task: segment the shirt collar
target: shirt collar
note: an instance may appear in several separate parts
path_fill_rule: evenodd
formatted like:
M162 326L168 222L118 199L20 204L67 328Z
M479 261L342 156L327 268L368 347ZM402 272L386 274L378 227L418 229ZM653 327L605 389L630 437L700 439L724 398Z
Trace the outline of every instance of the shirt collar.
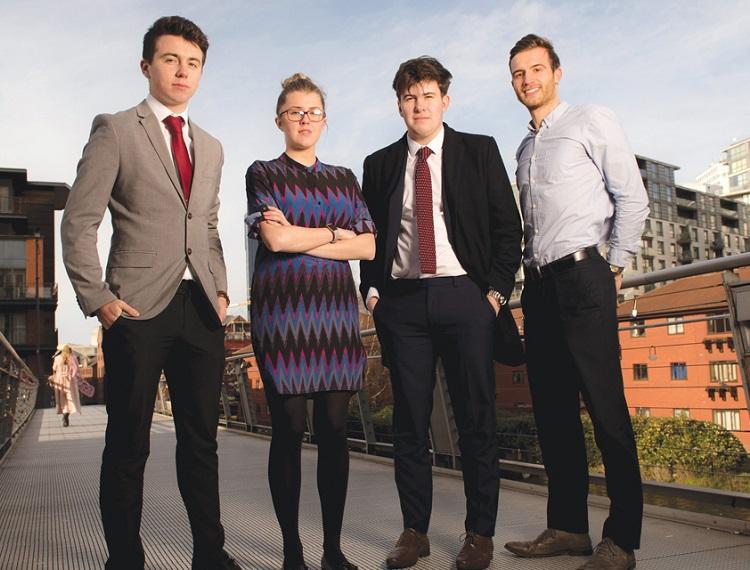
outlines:
M548 129L565 113L570 106L567 102L562 102L542 120L542 127L546 127ZM528 125L528 129L535 134L538 130L535 128L533 120L531 120Z
M435 155L440 156L441 154L444 140L445 130L442 126L440 130L437 134L427 145L421 145L413 140L407 135L408 152L411 157L414 157L419 149L423 146L429 147Z
M186 126L188 123L188 111L187 107L182 113L175 113L168 108L155 98L149 93L146 98L146 101L149 107L161 124L165 118L172 115L182 117Z

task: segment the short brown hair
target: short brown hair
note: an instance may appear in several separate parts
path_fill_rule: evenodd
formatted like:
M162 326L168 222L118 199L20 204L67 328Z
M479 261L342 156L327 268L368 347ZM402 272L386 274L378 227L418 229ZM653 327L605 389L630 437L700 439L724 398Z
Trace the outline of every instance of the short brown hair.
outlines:
M445 96L448 91L452 77L452 74L435 58L428 56L421 56L402 63L397 71L393 81L393 87L398 98L416 84L425 81L436 81L440 89L441 95Z
M208 38L200 28L193 22L185 18L178 16L161 17L151 26L144 36L142 57L144 61L152 62L155 51L156 42L159 37L165 35L172 35L179 36L188 41L197 45L201 50L203 54L203 63L205 63L207 52L209 45Z
M306 75L298 72L282 81L282 90L277 100L276 111L277 115L284 104L288 95L293 92L316 93L320 96L324 112L325 110L325 95L321 88Z
M528 34L516 42L516 43L510 51L509 63L520 52L539 47L546 49L552 66L552 70L557 70L560 66L560 60L554 49L552 43L546 38L533 34Z

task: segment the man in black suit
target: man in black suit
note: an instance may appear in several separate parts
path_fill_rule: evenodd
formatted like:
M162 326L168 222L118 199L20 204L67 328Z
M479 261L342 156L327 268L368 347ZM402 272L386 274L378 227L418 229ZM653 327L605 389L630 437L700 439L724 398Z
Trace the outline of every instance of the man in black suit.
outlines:
M361 292L374 318L384 357L390 369L394 399L394 451L396 479L405 529L387 559L388 568L406 568L429 554L428 529L431 511L432 483L428 435L437 356L442 359L458 429L467 504L466 537L456 562L459 570L485 569L491 561L499 490L496 441L494 374L492 355L493 324L511 292L520 259L521 226L517 208L496 142L491 137L457 132L441 122L450 102L447 92L452 76L436 59L426 56L403 62L392 82L407 133L398 141L365 158L362 190L378 230L376 259L361 262Z

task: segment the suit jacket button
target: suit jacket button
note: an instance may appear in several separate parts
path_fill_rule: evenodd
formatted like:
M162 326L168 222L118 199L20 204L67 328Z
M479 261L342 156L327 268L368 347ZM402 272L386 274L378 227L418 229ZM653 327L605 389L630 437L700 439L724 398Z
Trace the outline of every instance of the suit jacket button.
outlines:
M187 254L190 255L192 254L192 249L190 248L187 249Z
M192 213L189 212L187 215L188 220L189 219L192 219L193 215L192 217Z

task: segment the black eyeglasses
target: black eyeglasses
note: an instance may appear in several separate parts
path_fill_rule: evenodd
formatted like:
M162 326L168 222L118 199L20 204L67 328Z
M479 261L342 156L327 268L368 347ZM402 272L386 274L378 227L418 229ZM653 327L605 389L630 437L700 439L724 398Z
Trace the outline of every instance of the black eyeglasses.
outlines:
M279 118L286 113L288 120L294 122L301 122L306 114L311 122L321 122L325 117L325 112L319 108L313 108L306 111L298 109L288 109L279 113Z

